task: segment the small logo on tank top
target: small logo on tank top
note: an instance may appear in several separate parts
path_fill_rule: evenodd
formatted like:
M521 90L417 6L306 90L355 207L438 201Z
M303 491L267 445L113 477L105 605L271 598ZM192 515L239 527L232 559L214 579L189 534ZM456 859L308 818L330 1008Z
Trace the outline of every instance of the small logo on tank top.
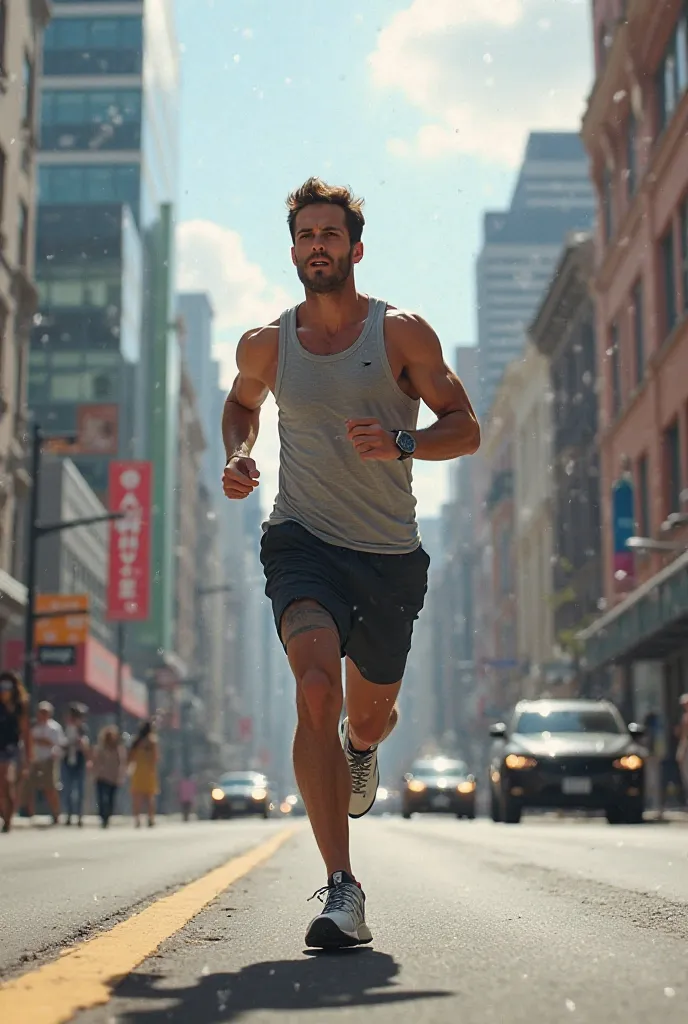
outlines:
M371 361L363 361L362 364L365 367L367 367L371 365Z

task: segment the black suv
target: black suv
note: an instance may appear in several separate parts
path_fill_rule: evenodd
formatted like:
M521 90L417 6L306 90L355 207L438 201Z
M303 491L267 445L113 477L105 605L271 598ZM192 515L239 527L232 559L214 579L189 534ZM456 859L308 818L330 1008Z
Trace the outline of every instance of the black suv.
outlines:
M490 761L491 814L493 821L519 824L523 808L582 809L603 809L610 824L641 823L643 814L644 768L646 751L638 744L644 730L636 724L626 725L616 706L608 701L545 699L519 702L508 725L498 724L489 729L494 741Z

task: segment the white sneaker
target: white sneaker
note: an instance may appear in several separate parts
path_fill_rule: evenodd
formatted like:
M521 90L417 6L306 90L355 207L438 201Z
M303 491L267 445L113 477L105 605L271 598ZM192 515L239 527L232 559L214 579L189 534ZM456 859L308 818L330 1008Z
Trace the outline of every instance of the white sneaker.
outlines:
M359 752L352 747L349 737L348 718L344 718L340 730L342 743L348 762L352 783L352 790L349 808L349 817L353 819L361 818L369 812L374 805L380 780L377 751L377 746L371 747L368 751Z
M372 935L365 921L365 896L358 884L347 872L339 871L331 875L327 886L315 893L311 899L317 897L321 899L327 894L323 912L311 921L307 932L305 942L308 947L330 949L355 946L372 942Z

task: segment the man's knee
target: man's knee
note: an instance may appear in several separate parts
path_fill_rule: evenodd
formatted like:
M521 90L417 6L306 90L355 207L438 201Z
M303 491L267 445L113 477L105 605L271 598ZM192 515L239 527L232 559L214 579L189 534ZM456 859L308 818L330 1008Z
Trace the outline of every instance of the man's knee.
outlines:
M320 730L334 723L335 730L340 716L342 705L342 697L341 688L322 668L309 668L297 679L298 695L297 705L300 721L315 729Z
M358 710L354 709L348 709L349 726L358 741L369 747L381 742L395 726L398 718L398 713L396 705L389 706L385 701L381 701L372 708Z

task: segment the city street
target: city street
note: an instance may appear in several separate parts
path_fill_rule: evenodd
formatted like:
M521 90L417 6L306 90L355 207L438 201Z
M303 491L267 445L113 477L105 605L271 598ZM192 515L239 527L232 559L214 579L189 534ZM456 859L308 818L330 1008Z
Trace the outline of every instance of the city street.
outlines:
M77 835L60 830L15 834L0 843L0 903L3 909L2 960L10 988L0 992L0 1016L10 1021L51 1022L73 1019L80 1024L221 1024L232 1021L368 1020L474 1024L497 1022L540 1024L574 1021L634 1024L651 1020L683 1024L688 1014L688 829L679 824L612 828L601 822L528 818L521 828L437 818L382 818L354 823L354 866L368 893L368 918L375 938L372 947L327 956L303 950L304 929L319 904L305 901L324 880L306 822L169 823L152 832L117 829L106 835L92 829ZM263 854L231 863L236 882L210 901L211 885L186 886L166 901L157 897L260 844ZM144 912L73 955L42 968L31 959L48 960L69 942L82 943L101 927L122 920L133 907ZM66 989L86 1011L60 1017ZM102 1004L104 980L116 990L107 1007ZM189 895L174 924L173 902Z

